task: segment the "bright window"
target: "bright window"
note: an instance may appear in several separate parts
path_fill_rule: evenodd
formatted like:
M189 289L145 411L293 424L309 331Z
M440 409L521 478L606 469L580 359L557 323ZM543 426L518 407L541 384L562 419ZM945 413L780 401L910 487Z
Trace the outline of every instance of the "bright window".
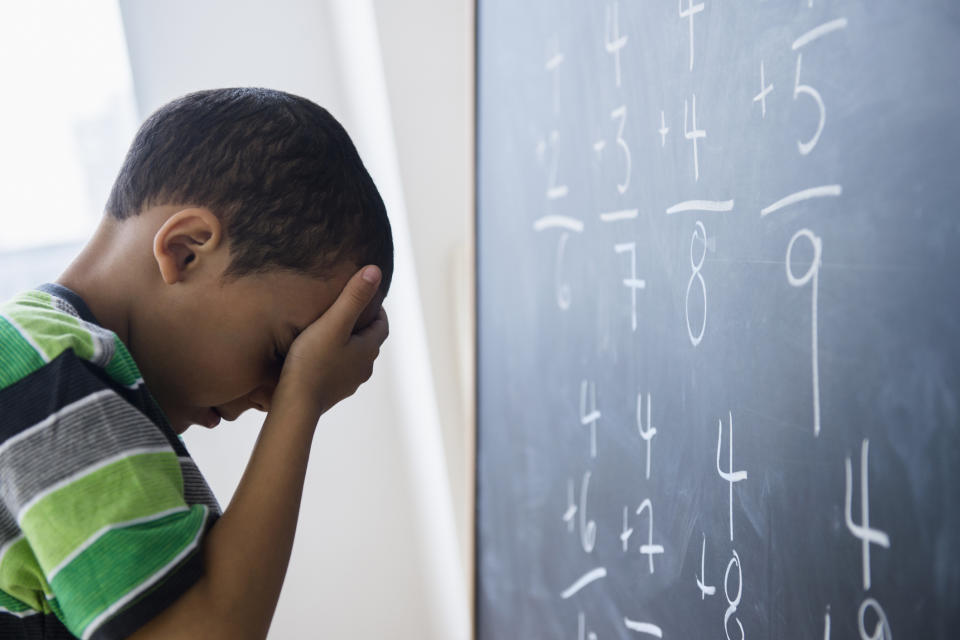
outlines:
M69 246L81 246L97 226L111 186L136 129L137 121L129 62L119 7L116 0L50 1L6 0L0 4L0 81L4 87L0 105L0 293L10 294L10 286L38 276L47 279L57 276L67 264L51 264L51 255L70 253Z

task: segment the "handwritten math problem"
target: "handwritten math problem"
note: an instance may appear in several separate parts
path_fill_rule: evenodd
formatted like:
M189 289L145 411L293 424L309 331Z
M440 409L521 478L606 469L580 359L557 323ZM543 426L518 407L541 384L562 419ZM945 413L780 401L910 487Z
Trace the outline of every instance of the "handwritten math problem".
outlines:
M960 367L960 295L947 273L960 267L960 227L949 220L960 193L946 167L960 164L960 123L932 122L960 106L960 72L951 72L955 85L930 84L929 66L960 33L926 0L927 15L887 3L811 0L783 3L668 0L647 3L607 0L595 3L539 3L527 12L502 1L480 11L478 226L478 608L479 638L793 638L885 640L918 637L946 640L960 634L960 544Z

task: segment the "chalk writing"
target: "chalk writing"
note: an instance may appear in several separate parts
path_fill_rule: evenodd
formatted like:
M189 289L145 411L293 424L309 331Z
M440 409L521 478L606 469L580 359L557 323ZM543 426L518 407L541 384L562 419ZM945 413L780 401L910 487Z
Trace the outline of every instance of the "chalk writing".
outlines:
M734 448L733 437L733 429L732 412L728 412L729 441L729 454L728 471L724 472L720 466L720 459L722 440L722 420L718 420L718 432L716 465L717 471L721 478L729 483L729 514L730 540L733 541L734 537L733 518L732 514L733 488L734 483L748 479L748 472L744 470L733 472L733 465Z
M706 244L707 240L705 228L701 221L697 221L691 238L690 251L690 261L692 272L686 288L685 301L685 317L688 336L692 345L697 346L702 340L706 326L707 310L707 299L706 284L701 272L707 249ZM699 279L703 302L703 317L699 331L695 336L690 324L690 314L689 297L695 279ZM699 234L703 247L699 260L694 260L694 246Z
M642 416L642 394L638 393L637 398L636 417L639 434L646 444L646 463L645 474L646 480L650 478L652 438L656 435L657 431L651 424L651 402L649 393L646 394L646 422L645 426Z
M793 235L788 245L786 257L786 270L788 280L791 286L801 287L812 280L811 309L811 343L813 403L814 436L818 436L820 431L819 371L818 358L818 315L817 310L819 271L821 263L822 247L822 240L808 229L801 229ZM805 238L811 243L814 252L810 267L802 276L798 277L793 273L792 266L791 254L796 242L801 238Z
M707 595L714 595L717 587L705 584L705 535L703 533L701 553L701 561L700 576L695 576L697 585L701 593L701 599L704 600Z
M890 541L888 536L885 532L870 527L869 506L869 485L868 466L869 440L863 439L861 449L860 472L860 486L861 520L859 524L853 522L851 510L852 500L852 474L850 457L845 457L845 483L844 516L846 525L850 533L862 541L862 559L863 587L865 591L871 588L870 544L875 544L885 548L890 548Z

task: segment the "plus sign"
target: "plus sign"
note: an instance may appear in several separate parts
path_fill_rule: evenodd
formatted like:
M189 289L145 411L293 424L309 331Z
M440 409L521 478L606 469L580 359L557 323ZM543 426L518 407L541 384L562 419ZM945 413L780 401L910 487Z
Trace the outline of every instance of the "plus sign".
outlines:
M665 115L663 110L661 110L661 126L658 131L662 138L662 147L665 146L665 140L666 136L669 131L669 127L666 127L665 120Z
M696 104L695 93L692 97L692 129L688 130L688 102L684 100L684 134L685 138L692 141L693 145L693 150L695 173L695 180L698 181L699 177L698 157L697 148L697 140L700 138L705 138L706 134L705 130L698 130L696 123Z
M761 86L761 90L759 94L753 98L754 102L760 101L762 110L762 119L765 118L765 104L766 96L772 91L773 87L772 83L765 86L763 61L761 61L760 72Z

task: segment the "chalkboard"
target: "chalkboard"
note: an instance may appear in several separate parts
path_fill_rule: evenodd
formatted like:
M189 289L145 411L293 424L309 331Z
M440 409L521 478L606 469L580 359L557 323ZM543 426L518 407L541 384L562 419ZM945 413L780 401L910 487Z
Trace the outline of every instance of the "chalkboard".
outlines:
M727 638L960 638L960 338L960 4L951 0L640 1L482 0L477 9L477 215L478 373L476 623L480 640L512 638Z

